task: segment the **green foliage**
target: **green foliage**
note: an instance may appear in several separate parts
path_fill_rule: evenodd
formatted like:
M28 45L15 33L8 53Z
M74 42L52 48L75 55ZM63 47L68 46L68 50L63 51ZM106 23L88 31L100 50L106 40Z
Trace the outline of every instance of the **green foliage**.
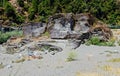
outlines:
M91 44L96 45L97 45L101 42L100 41L98 37L92 37L90 40Z
M78 54L74 51L70 51L72 52L69 52L67 59L67 61L74 61L76 59L77 55Z
M109 24L120 25L120 6L119 2L116 1L118 0L27 0L26 2L23 0L17 0L18 4L25 10L22 12L26 11L28 13L29 17L28 17L30 21L34 21L34 19L37 19L39 22L39 20L43 21L47 21L48 17L53 14L58 13L72 13L70 12L77 13L82 13L87 12L92 14L99 19ZM21 22L21 18L22 16L23 18L24 14L20 17L18 16L17 15L16 11L11 4L7 1L9 0L1 0L0 2L0 6L6 7L5 8L5 15L6 13L7 17L10 17L9 20L12 16L12 19L19 19L17 21L13 20L15 21L15 23L23 22L26 20L22 21ZM27 20L27 17L26 18Z
M13 19L15 23L20 24L24 22L24 17L18 14L17 13L15 19Z
M88 45L92 45L105 46L115 46L115 40L110 39L109 41L102 41L97 37L91 37L88 41L87 40L85 44Z
M17 0L18 3L20 7L24 7L24 0Z
M28 11L29 7L30 6L26 3L25 2L23 9L26 11Z
M0 7L5 7L5 6L8 1L9 0L0 0Z
M0 32L0 44L5 42L12 36L22 36L22 32L20 31L11 31L13 32L8 32L4 33Z
M24 22L24 17L20 15L17 13L16 12L15 8L8 2L7 1L5 8L5 13L8 18L9 19L14 22L18 24L20 24Z
M29 14L28 18L31 20L33 20L35 17L35 12L32 6L30 9L29 7Z
M12 5L8 2L7 1L5 8L5 13L7 17L10 17L15 18L16 16L15 10Z

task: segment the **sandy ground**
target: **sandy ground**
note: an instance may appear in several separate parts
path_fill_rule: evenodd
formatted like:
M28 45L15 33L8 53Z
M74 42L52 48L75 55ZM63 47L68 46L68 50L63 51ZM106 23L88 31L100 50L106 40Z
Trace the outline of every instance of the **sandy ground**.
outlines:
M55 45L59 46L63 48L63 51L55 54L55 55L48 54L50 53L44 55L43 59L33 59L29 61L27 60L23 62L18 63L14 63L11 61L14 61L17 57L19 53L13 54L14 55L0 53L0 63L4 65L4 68L0 68L0 76L120 76L120 62L109 62L110 59L116 58L120 58L120 48L119 46L113 47L105 47L95 46L91 45L91 46L82 45L78 48L75 50L71 49L71 47L69 43L62 41L64 42L54 43L51 44ZM75 54L74 61L67 61L67 58L70 56L68 55L72 52Z

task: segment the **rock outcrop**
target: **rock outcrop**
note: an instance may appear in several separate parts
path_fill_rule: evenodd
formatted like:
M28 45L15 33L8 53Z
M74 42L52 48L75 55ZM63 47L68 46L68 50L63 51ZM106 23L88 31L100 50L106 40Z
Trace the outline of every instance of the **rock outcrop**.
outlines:
M44 33L46 29L47 25L46 23L39 22L37 23L27 23L22 25L24 25L22 29L23 29L23 33L25 37L29 38L30 37L37 37Z
M47 31L50 35L50 38L55 39L73 39L75 40L71 41L75 43L75 48L79 47L80 45L80 44L84 43L87 39L89 39L93 36L98 36L101 41L110 41L108 40L112 37L112 33L111 31L107 26L106 24L96 21L98 20L90 14L88 13L75 14L71 13L57 13L57 14L50 16L48 20L48 23L39 22L35 22L27 23L23 24L22 31L23 29L23 33L26 39L30 39L32 37L38 37L42 35L43 33ZM26 40L23 40L23 45L26 44Z
M88 34L91 35L95 34L89 31L91 30L92 32L92 30L97 28L98 27L100 26L98 25L95 26L95 28L93 24L97 22L97 21L91 14L87 13L78 14L66 13L68 14L58 13L60 14L56 14L50 17L48 23L48 27L47 27L50 34L51 38L56 39L61 39L72 38L81 39L80 36L84 37L81 35L88 32L92 34ZM104 29L108 29L110 31L104 31L103 30L104 34L102 34L103 36L106 32L107 33L110 35L106 37L110 37L105 39L109 39L112 35L111 33L109 28L103 24L99 27L103 27L100 29L106 30Z
M59 14L56 14L50 17L48 22L48 26L47 28L50 34L50 37L53 39L76 39L72 41L77 42L74 44L77 44L75 48L79 46L80 44L85 42L85 41L93 36L98 36L100 40L104 41L108 41L112 36L112 34L111 30L106 26L107 25L98 21L97 20L97 19L90 14L88 13L75 14L69 13L65 14L61 13L57 13Z
M73 29L75 21L73 17L73 14L71 13L67 13L69 14L56 14L50 17L49 19L48 26L48 30L50 34L51 38L61 39L65 39L69 37L68 36L72 33L71 32Z

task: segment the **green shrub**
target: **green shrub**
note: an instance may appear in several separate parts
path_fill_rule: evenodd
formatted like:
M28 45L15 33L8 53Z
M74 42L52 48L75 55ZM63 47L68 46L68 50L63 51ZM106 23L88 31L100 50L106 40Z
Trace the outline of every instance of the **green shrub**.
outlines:
M78 54L74 51L70 51L72 52L69 52L67 59L67 61L74 61L76 59L77 55Z
M24 0L17 0L18 3L20 7L24 7Z
M102 41L97 37L91 37L88 41L87 40L85 44L88 45L92 45L105 46L115 46L115 40L110 39L109 41Z
M4 43L5 42L12 36L22 36L22 31L11 31L13 32L8 32L4 33L0 32L0 44Z
M28 11L29 7L30 6L26 3L25 3L23 8L24 8L25 11Z
M13 19L14 22L18 24L20 24L24 22L24 17L18 14L17 13L15 19Z
M28 15L29 20L33 20L35 17L35 11L33 7L30 7L29 10L29 17Z
M5 8L5 13L7 17L11 17L15 18L16 15L14 7L8 2L7 1Z
M90 38L90 40L91 44L96 45L97 45L101 42L100 41L98 37L94 37Z

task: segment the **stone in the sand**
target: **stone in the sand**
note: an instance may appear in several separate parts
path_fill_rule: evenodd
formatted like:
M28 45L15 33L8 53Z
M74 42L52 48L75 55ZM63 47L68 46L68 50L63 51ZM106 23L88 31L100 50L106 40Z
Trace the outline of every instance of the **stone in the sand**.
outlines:
M39 43L37 47L39 47L40 50L46 53L52 52L50 53L53 54L54 52L54 54L58 52L61 52L63 49L60 47L54 45L43 43Z

